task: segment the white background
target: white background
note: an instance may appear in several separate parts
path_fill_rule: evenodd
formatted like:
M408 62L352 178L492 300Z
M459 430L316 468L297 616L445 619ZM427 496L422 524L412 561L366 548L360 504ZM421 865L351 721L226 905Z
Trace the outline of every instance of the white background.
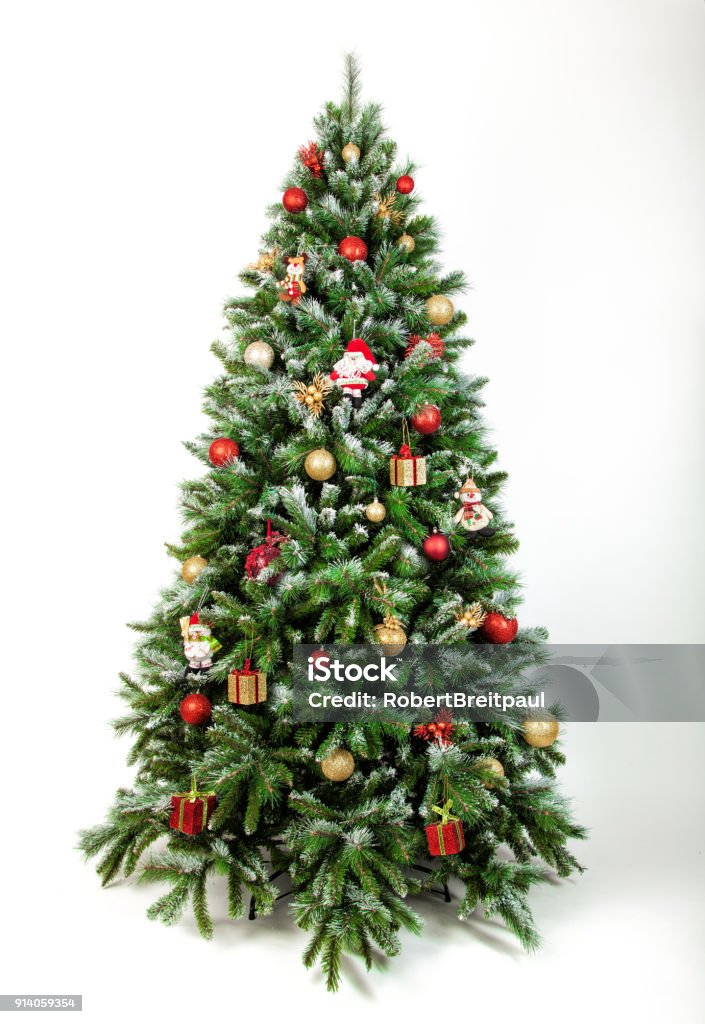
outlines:
M129 667L132 638L122 623L145 615L174 567L162 545L180 534L175 481L199 470L178 443L203 429L198 395L219 369L207 346L222 331L221 302L236 287L235 272L256 256L266 203L277 200L283 175L322 101L338 95L343 50L357 49L364 63L365 96L382 100L393 137L420 163L416 187L444 228L444 261L466 270L474 285L463 301L477 343L467 368L490 377L487 414L510 482L505 495L523 545L518 558L527 588L522 622L547 624L556 642L698 642L703 640L702 381L705 316L705 8L699 0L510 0L383 4L168 2L6 2L0 16L0 174L3 373L5 630L2 761L4 770L0 992L84 992L87 1020L122 1021L140 999L140 1019L271 1018L290 1012L349 1021L415 1012L415 1017L539 1021L700 1021L704 900L702 725L569 726L563 782L592 838L577 851L590 869L581 879L543 888L531 898L546 945L528 957L500 925L477 918L462 926L444 906L424 901L428 925L421 939L404 938L404 956L367 976L357 966L347 970L342 994L332 998L297 961L305 940L279 906L274 920L228 924L219 892L212 902L220 926L211 944L199 940L190 917L172 931L146 921L143 910L157 892L121 883L104 892L73 850L75 829L99 821L115 787L132 781L124 744L114 740L106 722L120 710L111 693L118 670Z

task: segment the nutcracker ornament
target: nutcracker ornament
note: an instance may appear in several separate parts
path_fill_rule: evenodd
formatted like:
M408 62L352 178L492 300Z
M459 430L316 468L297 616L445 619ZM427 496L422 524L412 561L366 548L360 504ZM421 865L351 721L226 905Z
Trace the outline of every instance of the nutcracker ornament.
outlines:
M293 257L289 257L287 263L287 272L285 278L278 283L283 290L279 296L280 300L284 302L290 302L295 305L299 302L301 297L306 293L307 289L303 280L304 268L306 258L305 254Z
M185 674L198 673L211 668L213 663L212 656L221 648L221 644L211 633L210 624L201 620L199 611L189 616L182 617L180 621L183 643L184 655L188 662L188 666Z
M358 409L362 407L363 391L367 388L368 383L376 379L373 371L379 369L367 344L360 338L354 338L348 343L344 356L335 364L329 378L342 388L343 397L350 400L354 409Z
M459 492L455 492L455 497L461 500L462 506L454 517L454 522L462 525L467 532L476 533L480 536L491 537L497 531L489 526L489 522L493 517L493 513L482 504L482 494L472 478L467 477Z

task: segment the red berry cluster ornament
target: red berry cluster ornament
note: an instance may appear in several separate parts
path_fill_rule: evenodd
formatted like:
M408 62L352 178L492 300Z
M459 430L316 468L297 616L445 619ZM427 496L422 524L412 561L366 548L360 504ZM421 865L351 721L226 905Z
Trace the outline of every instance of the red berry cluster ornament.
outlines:
M301 146L298 151L301 162L316 178L322 177L323 171L323 152L319 150L315 142L311 141L306 144Z
M298 187L290 187L283 193L282 201L284 208L290 213L300 213L304 211L308 204L308 198L305 191Z
M234 441L229 438L221 437L214 440L209 447L209 458L212 464L217 467L221 467L230 463L239 457L240 453L239 445Z
M194 693L190 693L181 701L180 708L180 713L182 718L186 723L194 726L198 726L203 724L210 718L212 707L210 700L202 694Z
M338 253L350 262L361 261L367 260L368 252L368 248L364 240L356 236L346 236L339 244L338 249Z
M271 530L271 520L267 520L267 532L265 542L250 551L245 562L245 570L249 579L257 579L260 573L273 561L281 556L280 545L288 540L287 535ZM283 570L271 576L266 582L272 586L283 574Z
M439 334L434 332L429 334L426 338L416 334L410 336L408 345L404 356L408 358L420 342L424 341L431 347L432 353L428 356L429 362L442 358L445 352L445 346Z
M429 435L438 430L441 425L442 420L440 411L437 406L426 403L417 409L411 418L411 424L417 432L423 435Z
M503 615L499 613L488 613L482 627L482 632L485 639L494 644L503 644L511 642L516 637L518 630L518 622L516 618L507 618Z
M402 194L408 194L412 192L414 188L414 179L408 175L401 175L396 182L396 191Z
M423 551L427 558L433 561L441 561L448 557L451 549L448 537L443 533L434 528L433 533L426 537L423 543Z
M452 736L454 728L449 712L445 713L441 712L438 719L433 722L416 726L413 731L413 735L423 740L429 741L434 741L444 746L450 745L452 741Z

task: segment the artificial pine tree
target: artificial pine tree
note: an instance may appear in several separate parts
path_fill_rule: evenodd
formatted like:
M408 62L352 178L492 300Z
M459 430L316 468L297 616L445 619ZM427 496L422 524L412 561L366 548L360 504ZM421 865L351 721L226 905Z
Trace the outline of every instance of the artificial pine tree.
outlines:
M295 643L355 642L468 644L512 641L517 581L505 560L518 546L498 499L503 474L485 440L480 412L483 378L460 375L456 363L473 342L460 332L467 320L449 298L465 288L463 274L440 272L436 222L420 211L410 162L396 163L396 145L383 134L379 105L360 107L358 66L349 58L343 104L329 104L315 121L316 141L302 147L284 184L284 200L273 205L260 257L239 275L252 294L225 304L231 339L212 345L224 371L205 392L211 428L188 448L209 470L183 486L185 533L170 552L184 564L147 622L136 625L138 677L121 676L128 713L114 727L135 737L130 761L138 768L133 789L119 791L105 824L82 833L81 846L107 884L119 871L169 885L148 915L174 924L190 899L202 935L213 933L205 891L210 874L227 875L230 916L242 916L247 896L258 914L273 912L281 872L291 876L291 914L312 935L303 960L308 967L320 958L330 988L337 989L343 952L359 954L370 967L374 947L396 955L402 927L417 933L422 921L407 898L455 879L466 888L457 913L464 919L481 903L487 915L499 914L528 950L539 942L527 901L528 889L546 877L542 861L564 876L579 866L565 844L583 836L554 787L555 769L565 760L555 745L555 723L517 728L506 722L458 724L445 720L421 725L297 722L292 715L291 650ZM518 641L541 662L544 630L523 628Z

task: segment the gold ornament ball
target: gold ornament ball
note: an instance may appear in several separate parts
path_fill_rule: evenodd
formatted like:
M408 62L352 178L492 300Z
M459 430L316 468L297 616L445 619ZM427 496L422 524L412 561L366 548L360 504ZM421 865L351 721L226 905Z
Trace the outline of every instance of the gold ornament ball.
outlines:
M547 719L531 719L525 720L522 724L522 733L525 740L530 746L537 748L544 748L549 746L557 739L559 732L559 724L557 720L551 718Z
M347 780L352 774L355 768L355 762L353 757L350 752L342 748L337 748L325 757L321 763L321 769L323 773L330 781L339 782Z
M450 299L442 295L432 295L426 302L426 313L428 318L431 323L437 326L441 326L447 324L452 318L454 314L454 306Z
M344 146L341 152L341 155L345 163L349 163L358 161L361 154L359 147L351 142Z
M398 246L402 248L407 252L410 253L414 250L415 246L415 242L412 236L405 233L398 240Z
M265 369L270 369L274 361L275 355L274 351L270 345L262 341L255 341L247 346L244 353L244 361L247 365Z
M182 563L182 576L185 581L190 584L195 581L208 564L207 560L198 555L189 558Z
M375 497L373 501L365 508L365 514L368 520L375 523L383 521L386 516L386 507Z
M477 762L478 767L481 767L485 772L490 772L500 778L504 777L505 773L504 768L501 762L495 758L487 757ZM487 788L494 788L494 782L487 780L482 783Z
M316 449L307 455L304 465L306 473L313 479L319 481L324 481L329 479L336 472L337 464L334 455L325 449Z
M399 655L403 650L407 643L407 636L399 621L391 617L373 628L377 638L377 642L383 647L383 652L386 656L393 657Z

